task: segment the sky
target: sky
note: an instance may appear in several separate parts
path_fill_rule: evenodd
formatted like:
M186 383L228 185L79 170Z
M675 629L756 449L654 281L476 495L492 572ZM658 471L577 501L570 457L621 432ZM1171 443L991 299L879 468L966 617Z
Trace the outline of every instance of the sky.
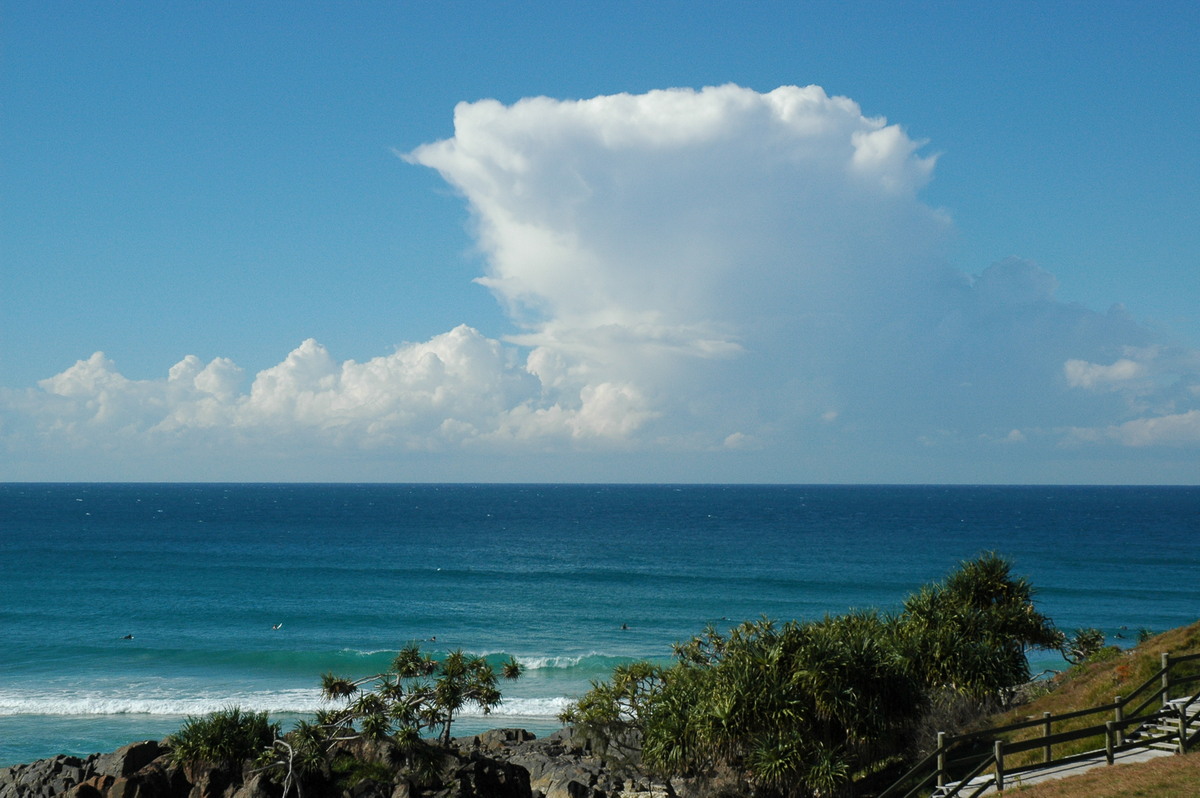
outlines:
M1197 484L1200 480L1200 91L1200 5L1181 2L950 2L96 3L8 0L0 17L0 481L283 481Z

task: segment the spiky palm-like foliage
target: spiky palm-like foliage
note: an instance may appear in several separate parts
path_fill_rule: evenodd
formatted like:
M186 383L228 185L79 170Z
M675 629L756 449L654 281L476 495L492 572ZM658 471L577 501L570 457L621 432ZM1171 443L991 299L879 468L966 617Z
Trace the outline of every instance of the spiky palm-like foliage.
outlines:
M282 780L285 795L298 794L305 782L329 782L333 761L346 755L347 746L390 741L391 765L400 764L422 783L433 783L442 765L442 752L421 738L422 731L437 730L441 744L448 746L453 719L466 707L474 705L489 713L501 700L496 672L486 660L456 651L440 661L422 653L418 645L409 645L400 651L387 672L356 679L326 673L321 676L321 694L332 705L317 712L312 722L300 721L290 733L281 736L279 725L268 722L266 713L248 713L235 706L203 717L190 717L171 740L175 761L190 763L206 762L230 768L253 758L258 769L270 771ZM521 666L512 658L501 666L502 677L513 680L521 675Z
M188 716L179 730L168 738L172 760L179 764L195 765L205 763L223 767L232 767L254 757L279 736L280 728L279 723L271 723L266 712L243 711L239 706L230 706L203 716Z
M948 689L974 697L986 697L1029 680L1026 652L1031 648L1058 649L1064 638L1048 618L1037 611L1033 601L1034 590L1025 578L1012 576L1010 563L992 552L961 564L945 581L928 585L906 600L898 622L899 644L929 689Z
M441 660L422 654L418 645L410 644L399 652L386 672L356 680L326 673L322 678L322 695L327 701L343 704L342 708L328 713L324 721L333 738L347 739L359 735L380 740L402 729L437 729L442 745L448 745L453 721L465 707L476 706L487 715L501 700L495 669L484 658L468 655L460 650L452 652ZM501 675L507 679L519 678L522 666L511 658L501 666Z
M643 721L648 717L648 701L663 700L662 687L663 669L648 662L635 662L616 666L609 681L593 683L591 691L569 706L558 716L561 722L571 725L601 753L622 763L633 764L640 755L645 728Z
M743 774L750 788L760 794L788 796L831 791L846 780L851 772L890 754L890 736L917 714L922 698L920 687L888 645L887 620L869 612L809 623L777 625L766 619L745 623L723 636L711 628L676 649L678 663L666 669L642 662L617 669L612 681L597 685L564 713L563 719L591 736L605 737L610 745L633 729L641 736L641 763L665 777L702 775L723 766Z
M724 635L711 628L675 649L676 664L666 669L643 663L616 669L610 682L600 683L563 713L562 719L588 735L613 743L633 733L641 738L641 762L668 778L699 775L720 768L742 774L751 793L767 796L833 795L857 773L871 773L901 758L903 734L921 718L932 692L950 688L967 693L984 693L1015 684L1026 674L1025 653L1028 646L1056 647L1059 633L1034 607L1029 583L1012 576L1008 562L987 554L910 598L898 616L862 611L805 623L776 624L768 619L744 623Z

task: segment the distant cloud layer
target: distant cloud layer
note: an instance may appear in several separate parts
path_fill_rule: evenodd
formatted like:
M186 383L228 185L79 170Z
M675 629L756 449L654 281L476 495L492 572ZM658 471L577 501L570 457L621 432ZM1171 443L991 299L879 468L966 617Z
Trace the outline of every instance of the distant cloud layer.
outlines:
M780 479L788 479L789 451L831 449L905 457L905 451L950 448L982 458L994 447L1200 447L1200 360L1196 352L1168 346L1118 308L1102 313L1057 301L1053 276L1032 263L1010 257L971 277L948 266L944 251L953 223L918 197L936 161L897 125L863 115L857 104L814 87L783 87L765 94L731 85L695 91L679 89L569 101L533 97L508 106L488 100L457 106L454 138L425 145L403 157L438 171L467 201L488 272L480 279L505 307L519 332L498 342L465 325L363 363L340 362L311 339L249 382L232 361L184 358L160 381L130 381L100 352L31 389L0 394L0 434L11 451L45 448L184 450L222 446L255 454L298 447L379 452L593 450L660 452L774 451Z

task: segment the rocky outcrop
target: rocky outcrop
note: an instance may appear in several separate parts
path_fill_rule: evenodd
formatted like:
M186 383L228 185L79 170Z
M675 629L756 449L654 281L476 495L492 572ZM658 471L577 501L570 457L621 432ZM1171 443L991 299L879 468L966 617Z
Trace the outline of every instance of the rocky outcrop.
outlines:
M304 798L631 798L653 792L661 796L664 790L639 774L635 768L604 759L566 729L540 739L521 729L496 729L477 736L455 739L453 750L447 754L439 783L419 786L397 770L390 780L384 771L348 784L332 783L304 788ZM211 767L185 768L172 764L167 746L155 741L141 741L106 754L94 754L86 758L62 756L0 770L0 798L250 798L283 798L281 785L265 773L235 772ZM382 746L377 752L365 743L354 754L384 762Z
M457 739L460 750L481 752L492 758L518 766L527 772L531 798L626 798L657 789L657 794L662 795L664 791L660 784L653 783L632 764L615 761L595 752L587 742L574 735L571 729L562 729L540 740L522 729L496 729L472 738Z
M70 794L73 798L95 798L100 795L109 798L140 798L129 793L125 786L133 776L149 767L167 753L167 749L157 741L142 741L130 744L111 753L91 755L83 759L77 757L62 755L28 764L14 766L0 771L0 798L50 798L54 796Z

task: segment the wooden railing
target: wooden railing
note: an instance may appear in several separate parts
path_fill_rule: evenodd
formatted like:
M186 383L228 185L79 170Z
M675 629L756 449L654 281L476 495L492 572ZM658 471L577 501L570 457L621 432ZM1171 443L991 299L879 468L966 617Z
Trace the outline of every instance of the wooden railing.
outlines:
M1094 758L1102 751L1109 765L1117 753L1163 742L1178 746L1181 753L1200 743L1200 715L1192 716L1191 707L1200 703L1200 675L1173 675L1172 669L1187 662L1200 661L1200 653L1178 656L1162 653L1161 668L1126 697L1117 696L1113 703L1057 715L1046 712L1042 717L969 734L949 736L939 731L936 748L877 798L912 798L933 789L955 785L943 795L973 797L992 787L1003 790L1007 780L1014 775L1055 765L1064 765ZM1178 718L1178 732L1155 737L1139 735L1136 740L1126 739L1126 731L1168 718ZM1052 749L1065 743L1101 736L1104 741L1104 748L1055 758ZM1053 725L1093 715L1111 713L1112 717L1096 724L1057 733L1053 733ZM1039 762L1006 768L1006 761L1021 753L1038 749L1042 751ZM1039 727L1041 735L1018 741L1005 740L1000 736ZM969 782L991 771L993 776L985 782L971 786ZM1172 694L1189 698L1185 702L1172 703Z

